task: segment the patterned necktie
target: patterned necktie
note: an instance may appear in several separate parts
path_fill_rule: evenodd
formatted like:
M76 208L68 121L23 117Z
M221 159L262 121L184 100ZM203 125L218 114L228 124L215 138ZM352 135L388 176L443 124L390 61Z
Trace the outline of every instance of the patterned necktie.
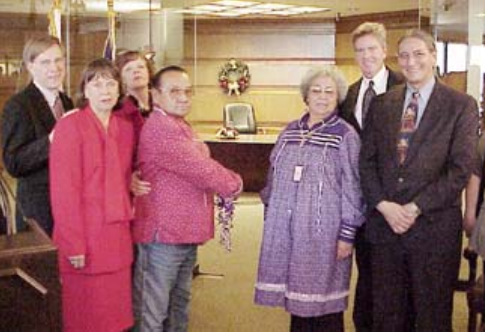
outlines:
M54 104L52 109L55 119L57 120L62 117L63 113L64 113L64 109L63 107L61 98L58 96L57 96Z
M401 122L401 126L398 137L397 147L397 151L399 159L400 164L403 164L406 158L411 138L416 129L417 118L418 114L419 106L418 102L419 98L419 92L413 92L412 97L404 112Z
M367 88L364 94L362 104L362 126L363 128L370 104L372 100L376 95L376 93L373 87L374 87L374 81L370 80Z

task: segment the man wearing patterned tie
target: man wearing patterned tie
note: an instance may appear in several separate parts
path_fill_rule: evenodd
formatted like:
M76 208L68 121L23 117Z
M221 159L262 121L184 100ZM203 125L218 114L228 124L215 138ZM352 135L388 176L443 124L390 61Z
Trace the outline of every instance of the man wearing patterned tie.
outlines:
M433 38L421 30L412 30L402 37L398 44L398 61L406 80L406 85L392 90L373 100L363 132L363 142L360 157L361 182L368 209L366 231L366 238L371 244L371 261L373 281L373 331L433 331L448 332L452 331L451 323L454 285L459 269L462 230L461 193L469 178L475 161L475 149L477 141L478 113L476 101L469 96L445 86L434 78L436 59L436 49Z
M64 52L57 38L48 35L31 38L26 44L23 53L23 61L32 79L29 85L9 99L5 105L1 123L2 156L5 167L10 174L17 179L17 230L22 230L25 226L22 217L34 218L49 236L52 232L52 219L49 195L48 164L49 148L54 125L63 112L73 108L73 102L61 91L65 73L65 59Z
M386 67L384 62L387 54L386 33L384 25L373 22L365 22L358 26L352 33L352 40L356 62L360 69L362 77L350 86L347 96L340 108L340 116L350 124L360 133L371 101L376 96L384 93L394 86L403 82L402 75ZM355 242L356 258L358 270L358 277L354 301L353 318L355 327L357 332L372 332L372 284L370 260L370 245L364 238L365 224L358 231Z

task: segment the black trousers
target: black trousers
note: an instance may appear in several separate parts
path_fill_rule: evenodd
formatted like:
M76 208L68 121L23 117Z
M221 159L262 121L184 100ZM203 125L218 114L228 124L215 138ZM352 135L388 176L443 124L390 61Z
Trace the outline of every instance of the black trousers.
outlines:
M291 315L290 332L344 332L344 325L343 312L314 317L303 317Z
M372 295L372 279L371 256L371 245L365 238L365 224L357 231L355 242L354 243L356 256L356 260L358 272L357 283L355 293L353 312L353 320L355 328L357 332L372 332L372 312L373 308Z
M456 238L452 239L428 241L416 241L411 244L399 241L387 244L373 244L371 250L373 285L373 332L406 332L410 331L425 332L452 332L453 293L454 287L458 275L461 252L461 235L457 234Z

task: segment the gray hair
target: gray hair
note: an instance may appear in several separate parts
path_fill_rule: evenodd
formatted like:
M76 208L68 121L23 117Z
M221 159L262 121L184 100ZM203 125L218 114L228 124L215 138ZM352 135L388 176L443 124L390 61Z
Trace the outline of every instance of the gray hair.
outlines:
M338 99L339 104L343 102L346 97L348 89L348 85L346 80L343 74L336 66L332 65L323 65L325 66L314 67L308 70L306 74L304 75L300 84L300 92L302 96L305 103L307 102L308 94L311 85L314 80L319 77L328 77L332 79L335 83L337 87Z
M386 39L386 34L387 36L386 30L383 24L374 22L364 22L357 27L352 33L352 43L354 44L360 38L367 35L371 35L375 37L379 42L385 50L387 44Z
M431 53L436 53L437 51L436 44L434 39L432 35L425 31L417 29L413 29L406 31L406 33L398 40L398 46L400 46L403 41L409 38L413 38L418 39L424 42L426 46Z

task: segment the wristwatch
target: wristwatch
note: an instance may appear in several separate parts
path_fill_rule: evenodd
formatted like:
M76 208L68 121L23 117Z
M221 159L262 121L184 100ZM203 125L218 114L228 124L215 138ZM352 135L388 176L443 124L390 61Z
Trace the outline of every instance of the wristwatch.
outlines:
M411 202L410 205L412 209L416 216L422 215L421 214L422 212L418 205L414 202Z

